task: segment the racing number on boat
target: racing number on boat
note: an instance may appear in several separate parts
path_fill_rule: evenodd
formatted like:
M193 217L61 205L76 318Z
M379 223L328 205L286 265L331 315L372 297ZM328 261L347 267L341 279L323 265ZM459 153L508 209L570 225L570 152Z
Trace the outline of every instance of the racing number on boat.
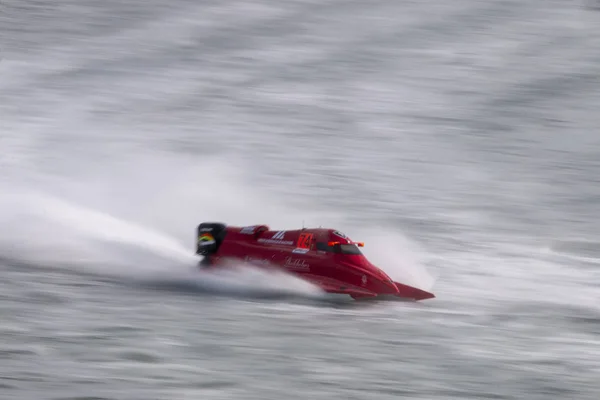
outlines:
M299 238L297 243L297 247L300 248L309 249L313 238L313 234L307 233L302 233Z

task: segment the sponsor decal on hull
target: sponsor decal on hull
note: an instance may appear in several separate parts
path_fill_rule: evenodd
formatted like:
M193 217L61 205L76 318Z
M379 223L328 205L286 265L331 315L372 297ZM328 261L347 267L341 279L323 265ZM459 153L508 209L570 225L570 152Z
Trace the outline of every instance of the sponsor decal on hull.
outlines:
M255 226L246 226L248 227L243 227L240 231L241 234L245 234L250 235L254 234L257 227Z
M272 244L291 245L292 245L295 243L292 241L279 240L273 239L269 239L261 238L257 240L257 241L261 243Z
M210 245L216 243L216 242L212 234L208 233L202 233L198 238L198 244L201 246L205 246Z
M308 271L310 270L310 266L305 260L299 259L295 259L291 257L287 257L284 264L285 267L290 269L304 271Z
M263 238L258 239L258 242L269 244L291 245L294 245L293 241L288 240L284 240L286 231L278 231L273 235L271 239L267 239Z
M283 240L285 236L285 231L278 231L273 235L272 239L281 240Z
M245 262L256 265L265 266L270 265L270 261L266 259L257 258L249 256L246 256L244 259Z
M293 250L292 249L292 253L299 254L305 254L309 252L309 249L305 248L297 248Z

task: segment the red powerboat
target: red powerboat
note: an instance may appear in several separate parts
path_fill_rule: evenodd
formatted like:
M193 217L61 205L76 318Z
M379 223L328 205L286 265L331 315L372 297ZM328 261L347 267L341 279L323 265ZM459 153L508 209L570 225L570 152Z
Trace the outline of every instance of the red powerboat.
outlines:
M365 299L372 298L381 299L388 298L418 301L435 297L432 293L404 284L393 281L387 274L367 260L360 250L365 244L353 241L348 237L335 229L307 229L273 231L266 225L238 227L228 226L223 223L208 222L200 224L197 228L197 237L196 254L204 257L200 264L205 268L225 267L239 262L243 262L266 268L282 269L311 283L330 293L346 294L355 299Z

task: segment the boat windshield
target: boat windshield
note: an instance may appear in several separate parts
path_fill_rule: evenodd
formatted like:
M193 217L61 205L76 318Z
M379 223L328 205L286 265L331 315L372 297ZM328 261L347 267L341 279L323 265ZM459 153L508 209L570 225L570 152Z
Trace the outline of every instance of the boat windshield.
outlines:
M360 254L362 254L358 247L359 246L357 246L353 244L341 244L340 246L342 254L362 255Z
M317 242L317 250L322 251L330 252L338 254L358 255L362 254L359 248L354 244L342 244L334 246L330 246L326 243L322 242Z

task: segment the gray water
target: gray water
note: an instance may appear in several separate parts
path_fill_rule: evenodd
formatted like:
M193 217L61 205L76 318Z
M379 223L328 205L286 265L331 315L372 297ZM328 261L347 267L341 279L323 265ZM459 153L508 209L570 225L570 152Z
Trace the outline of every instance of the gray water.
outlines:
M429 399L598 399L600 395L600 236L600 15L593 1L285 1L174 1L4 0L0 24L0 399ZM418 303L359 303L327 297L293 277L246 269L199 277L193 252L195 225L212 219L238 225L265 223L276 229L323 225L334 227L365 243L364 253L394 277L435 292L437 299Z

